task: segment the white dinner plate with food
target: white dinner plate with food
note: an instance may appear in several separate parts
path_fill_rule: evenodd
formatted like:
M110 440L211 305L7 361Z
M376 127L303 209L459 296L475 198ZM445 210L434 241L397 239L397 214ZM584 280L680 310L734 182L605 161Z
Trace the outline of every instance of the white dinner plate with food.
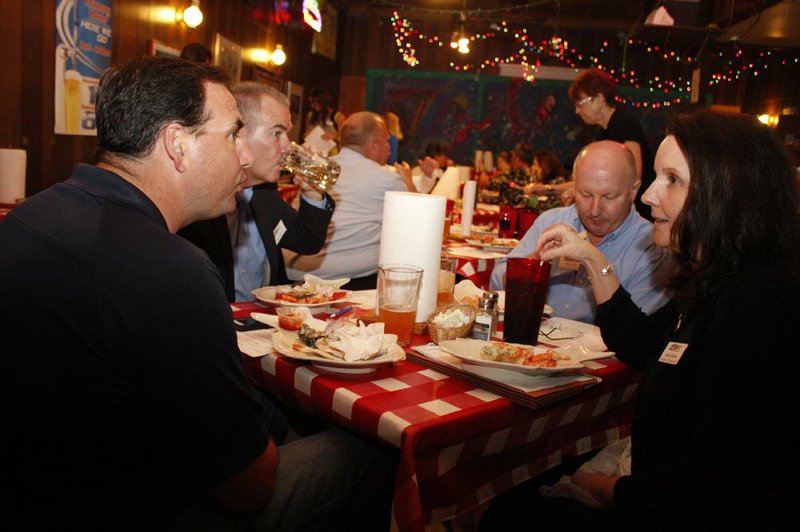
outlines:
M381 350L385 353L373 358L348 361L330 354L324 350L311 348L303 344L300 340L297 333L289 333L285 331L278 331L273 335L272 340L273 349L282 355L295 360L305 361L330 371L353 374L374 372L378 367L405 359L405 351L396 343L397 335L385 335Z
M583 365L574 360L572 356L545 348L511 343L460 338L453 340L446 340L439 343L440 348L458 358L466 364L489 367L514 371L530 375L546 375L555 374L566 371L572 371L585 369Z
M495 251L508 252L515 248L518 244L519 240L512 238L500 238L482 239L466 238L465 241L470 244L484 249L488 251Z
M347 290L336 289L330 291L324 290L304 292L303 297L295 297L300 294L289 289L295 288L288 285L274 287L273 286L256 289L251 292L257 300L266 303L277 306L287 306L317 308L327 306L333 303L345 302L352 292Z

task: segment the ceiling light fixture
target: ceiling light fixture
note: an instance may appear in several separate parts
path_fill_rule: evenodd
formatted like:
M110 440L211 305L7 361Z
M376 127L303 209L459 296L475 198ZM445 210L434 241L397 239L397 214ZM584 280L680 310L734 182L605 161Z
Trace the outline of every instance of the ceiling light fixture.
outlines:
M287 58L286 54L280 44L277 44L274 50L271 55L271 62L276 66L281 66L286 62Z
M187 28L193 29L199 26L203 21L203 14L199 6L199 0L192 0L191 5L190 5L181 11L176 12L176 18L178 22L184 24Z
M465 23L466 17L463 11L460 15L460 31L455 31L452 35L450 44L451 48L455 49L462 54L466 54L470 52L469 44L470 40L465 30Z

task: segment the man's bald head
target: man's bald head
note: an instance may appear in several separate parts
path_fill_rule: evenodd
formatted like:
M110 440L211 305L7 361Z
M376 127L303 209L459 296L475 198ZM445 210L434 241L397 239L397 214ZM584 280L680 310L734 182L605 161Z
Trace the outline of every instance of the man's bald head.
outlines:
M641 183L636 176L636 167L633 155L622 143L605 140L592 143L583 148L574 162L573 169L576 207L582 223L586 229L592 242L596 244L608 234L620 227L630 213L632 204Z
M387 125L381 116L371 112L364 111L351 114L345 121L339 134L341 148L350 148L375 161L380 164L385 164L389 155L389 146L388 141L389 137Z
M625 185L633 185L636 180L636 169L634 157L630 150L621 143L609 140L602 140L587 145L580 151L573 164L573 172L576 176L580 173L584 175L593 175L599 173L608 173L624 181Z

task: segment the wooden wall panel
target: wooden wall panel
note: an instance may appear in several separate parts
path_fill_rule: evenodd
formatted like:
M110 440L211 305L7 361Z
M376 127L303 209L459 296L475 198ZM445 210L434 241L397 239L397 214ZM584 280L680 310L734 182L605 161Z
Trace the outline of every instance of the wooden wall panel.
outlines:
M24 147L28 151L27 191L29 196L66 178L77 162L91 162L96 144L96 137L53 134L53 103L55 20L56 0L1 0L0 5L0 28L9 41L0 52L0 66L4 76L0 94L0 146ZM148 54L148 40L155 39L178 50L190 42L201 42L213 49L214 34L218 31L244 48L263 47L274 48L274 43L281 43L288 56L288 63L281 68L266 67L286 81L291 81L304 87L306 94L312 86L326 86L338 97L340 72L337 62L311 53L312 30L298 27L278 27L270 22L272 1L266 0L203 0L204 22L200 27L190 30L173 22L162 22L156 16L160 9L184 7L188 2L181 0L113 0L113 29L112 64ZM242 79L251 79L254 65L243 58Z
M0 49L0 70L3 74L3 81L0 85L0 115L5 126L0 129L0 148L22 148L21 129L21 110L19 105L22 89L22 0L5 0L0 3L0 32L7 37Z

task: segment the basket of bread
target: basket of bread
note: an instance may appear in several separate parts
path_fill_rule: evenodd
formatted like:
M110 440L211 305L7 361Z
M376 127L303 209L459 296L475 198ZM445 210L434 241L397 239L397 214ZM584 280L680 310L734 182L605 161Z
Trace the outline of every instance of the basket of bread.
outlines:
M437 343L441 341L467 337L468 336L474 324L476 315L476 308L470 305L460 304L451 304L436 309L436 310L427 321L428 332L432 340Z

